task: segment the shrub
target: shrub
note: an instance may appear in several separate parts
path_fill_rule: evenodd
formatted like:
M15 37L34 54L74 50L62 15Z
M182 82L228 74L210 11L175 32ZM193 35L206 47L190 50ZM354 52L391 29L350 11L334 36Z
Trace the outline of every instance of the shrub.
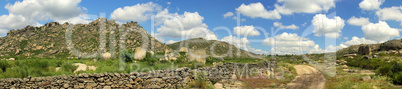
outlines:
M127 50L124 50L119 52L120 59L121 59L126 62L132 62L134 57L132 54L132 52Z
M215 88L212 84L211 82L204 78L204 76L202 76L202 73L197 73L195 77L196 77L196 80L191 82L188 84L188 88L196 88L209 89L213 89Z
M68 62L61 65L62 70L66 71L67 72L71 72L71 73L78 68L77 66L73 66L71 62Z
M399 73L394 74L394 76L393 80L395 84L402 84L402 72L397 72Z
M9 62L4 60L0 60L0 67L3 72L4 72L7 70L5 69L11 66Z
M386 66L382 66L377 69L377 73L379 73L381 75L386 75L387 76L392 75L392 67L389 65L384 65Z

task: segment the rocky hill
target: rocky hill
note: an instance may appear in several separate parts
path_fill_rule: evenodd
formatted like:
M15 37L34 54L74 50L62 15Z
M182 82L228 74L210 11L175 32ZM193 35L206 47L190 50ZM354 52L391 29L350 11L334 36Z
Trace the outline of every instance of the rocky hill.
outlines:
M363 59L369 59L383 57L385 55L393 55L398 58L395 59L399 59L401 58L397 56L400 56L402 53L402 39L395 39L393 40L387 41L383 43L373 44L367 44L353 45L343 49L337 51L338 56L342 56L346 57L353 58L353 56L362 55L364 55ZM389 56L385 56L387 60L389 57Z
M174 50L181 51L187 51L191 52L193 50L201 50L205 51L205 54L210 56L219 57L243 57L258 56L255 54L238 48L233 45L226 42L214 40L206 40L202 38L192 38L194 39L190 39L166 45L168 46Z
M75 24L73 25L68 23L60 24L56 22L52 22L48 23L43 26L39 27L27 26L23 29L11 30L7 33L7 36L0 38L0 57L16 57L39 58L69 57L75 57L70 50L76 50L82 53L93 53L99 56L106 52L110 52L111 50L115 50L115 52L110 53L112 57L116 55L119 51L120 44L125 44L127 50L134 50L140 46L143 42L144 37L138 32L145 32L147 37L144 38L148 40L148 50L156 52L163 52L166 50L171 50L171 49L151 36L140 26L135 22L129 22L125 24L121 24L123 28L133 28L128 30L118 30L119 25L113 20L106 21L106 18L98 18L98 19L88 24ZM102 24L106 26L102 29L105 29L105 35L100 35L100 28ZM100 46L100 38L101 36L105 37L104 44ZM70 33L67 29L69 25L73 28ZM71 43L69 48L67 43L69 38ZM103 52L97 49L104 46ZM109 30L115 27L115 30ZM127 32L127 35L122 33ZM122 40L118 39L122 38Z
M225 42L213 40L206 40L202 38L195 38L182 41L168 45L163 44L150 35L136 22L129 22L119 26L113 19L108 21L106 18L98 18L98 19L88 24L72 24L66 23L60 24L56 22L51 22L40 27L26 26L24 29L10 30L5 37L0 37L0 58L8 58L12 57L23 58L70 58L74 57L83 58L92 54L90 57L103 57L106 53L113 57L117 56L123 44L125 50L134 52L140 50L144 51L139 47L144 45L142 41L146 41L147 50L146 52L155 53L165 53L165 55L171 53L176 53L185 48L186 52L199 53L207 55L205 56L224 57L246 57L257 55L238 48L231 44ZM121 29L118 27L127 28L132 28L130 29ZM140 53L145 55L145 52ZM73 28L70 30L67 28Z
M402 50L402 39L396 39L388 41L387 41L383 43L371 44L352 45L346 48L342 49L336 52L339 54L343 54L358 53L360 47L363 46L368 46L370 48L370 52L388 51L392 50L397 51L399 51L401 48Z

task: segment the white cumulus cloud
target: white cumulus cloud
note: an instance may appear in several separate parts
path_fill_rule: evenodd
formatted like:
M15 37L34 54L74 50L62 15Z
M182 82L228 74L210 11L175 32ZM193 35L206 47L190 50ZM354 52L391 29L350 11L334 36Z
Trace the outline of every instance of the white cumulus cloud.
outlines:
M158 4L152 2L148 2L148 3L137 4L132 6L126 6L122 8L118 8L111 13L111 17L117 20L126 21L133 21L142 22L147 20L151 18L152 15L155 15L155 13L163 11L161 6Z
M287 15L294 13L317 13L323 11L327 11L330 9L335 7L335 0L277 0L278 2L279 3L275 4L275 7L278 12L282 14Z
M7 9L9 13L8 15L1 15L0 18L0 29L4 29L0 31L0 35L1 35L5 34L8 30L13 29L19 29L24 27L27 25L36 26L41 25L37 22L39 21L54 20L63 20L68 19L79 16L84 8L84 7L81 8L78 4L82 1L80 0L25 0L21 1L17 1L13 4L8 3L7 5L6 3L5 9Z
M228 12L223 15L224 17L225 18L230 17L234 15L232 12Z
M364 10L376 10L380 8L380 5L386 0L363 0L363 1L359 3L359 7Z
M380 20L391 20L400 21L402 26L402 6L396 7L398 6L392 6L394 7L385 8L381 9L377 11L376 10L376 15L378 16Z
M157 27L157 32L156 34L160 37L176 38L180 38L184 39L193 38L202 37L208 40L216 40L217 38L215 34L211 31L209 30L207 25L204 22L203 24L204 17L200 16L198 12L184 12L184 14L180 15L179 15L176 13L170 15L175 15L174 18L168 18L164 19L162 24L158 29Z
M274 37L264 39L263 42L264 45L272 46L271 52L273 52L276 54L295 54L312 53L320 53L324 51L320 48L319 49L319 45L315 44L315 42L306 38L298 36L296 33L290 33L284 32L284 33L277 35Z
M358 18L357 18L353 16L353 17L350 18L347 22L352 25L361 26L366 25L370 23L369 20L369 18L362 17Z
M167 44L172 44L177 42L178 41L170 40L165 43Z
M376 41L385 41L391 38L391 37L395 37L399 36L399 29L397 29L389 27L389 25L384 21L380 21L377 23L372 23L362 26L361 28L364 34L365 38Z
M281 17L277 10L269 11L267 11L263 5L259 2L257 3L252 3L248 5L242 4L237 8L236 9L237 12L243 14L245 16L247 16L253 18L258 18L256 17L267 19L280 19Z
M318 14L313 17L312 23L314 27L313 33L317 36L319 36L323 35L330 38L337 38L340 36L341 28L342 30L345 24L343 19L338 16L335 16L335 17L331 19L332 18L327 18L326 15L322 14Z
M379 43L377 41L365 39L363 36L363 38L359 38L355 36L353 37L352 38L352 39L348 41L347 40L344 44L348 46L353 45L368 44L372 44Z
M251 26L238 26L233 28L234 32L234 34L244 36L259 36L260 34L260 32L255 29L253 25L249 25Z
M279 22L275 22L273 23L274 27L277 27L286 29L290 29L295 30L299 28L299 27L293 24L292 24L288 26L281 25L283 24Z

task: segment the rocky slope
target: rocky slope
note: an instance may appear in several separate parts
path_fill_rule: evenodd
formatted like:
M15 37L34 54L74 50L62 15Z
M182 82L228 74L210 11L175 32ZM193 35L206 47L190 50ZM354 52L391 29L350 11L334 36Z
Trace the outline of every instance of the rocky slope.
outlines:
M105 52L109 52L114 49L116 51L110 56L114 56L118 53L120 44L124 44L127 50L135 50L135 48L140 46L143 42L143 36L140 35L139 31L147 32L135 22L129 22L125 24L122 24L122 27L127 28L134 28L130 30L122 30L117 29L119 25L113 20L106 21L106 18L98 18L98 19L88 24L76 24L72 26L71 36L71 45L74 47L68 47L67 41L66 37L70 38L66 33L68 33L68 30L66 30L71 24L68 23L60 24L56 22L52 22L48 23L43 26L39 27L27 26L23 29L11 30L7 33L7 36L0 38L0 57L17 57L40 58L69 57L74 57L74 56L70 49L74 49L83 53L94 53L100 56ZM148 50L151 50L155 52L163 52L166 50L172 50L162 43L157 40L147 33L146 34L148 41ZM100 47L100 25L102 24L106 25L105 30L105 35L103 35L105 38L105 44ZM97 50L102 46L106 47L103 52ZM110 30L112 28L116 28L116 31ZM123 34L123 31L127 31L127 34ZM118 39L123 38L123 41ZM125 39L122 37L125 36Z
M226 42L214 40L206 40L202 38L192 38L194 39L190 39L178 42L171 44L166 45L170 47L174 50L181 51L201 50L202 50L206 52L206 55L217 57L244 57L257 56L257 55L252 53L238 48L233 45Z
M358 53L360 47L364 45L364 46L368 46L370 48L370 52L374 52L389 51L398 51L402 49L402 39L396 39L388 41L387 41L383 43L371 44L354 45L352 45L346 48L342 49L338 51L337 50L337 54L347 54Z
M66 23L60 24L56 22L51 22L40 27L26 26L24 29L10 30L5 37L0 37L0 58L7 58L11 57L24 58L62 58L81 57L86 58L85 56L92 54L98 57L103 57L107 52L112 57L116 57L120 50L120 47L124 46L125 50L131 51L135 51L139 50L140 46L144 46L143 41L146 41L147 51L145 52L156 53L164 53L168 54L179 52L180 48L186 48L186 52L190 51L194 53L200 53L193 50L202 50L200 54L206 54L207 56L224 57L228 56L231 57L244 57L255 56L255 54L246 51L238 48L231 44L224 42L213 40L207 40L200 38L189 39L168 45L163 44L150 35L136 22L129 22L119 26L113 19L108 21L106 18L98 18L98 19L88 24L72 24ZM132 28L130 29L123 30L119 28ZM142 54L146 55L143 51ZM70 30L67 28L73 28ZM143 34L139 33L143 31Z

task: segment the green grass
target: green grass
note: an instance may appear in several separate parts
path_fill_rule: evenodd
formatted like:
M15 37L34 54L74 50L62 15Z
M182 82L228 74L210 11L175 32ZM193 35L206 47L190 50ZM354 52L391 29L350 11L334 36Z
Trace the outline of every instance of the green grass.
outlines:
M328 75L323 75L325 76L327 80L325 86L326 89L352 89L350 88L359 89L372 89L374 85L375 86L381 89L395 89L397 88L390 85L388 84L392 82L389 77L385 76L374 75L370 76L373 79L368 81L363 81L362 78L363 77L368 75L363 75L361 74L344 72L340 69L343 69L339 67L338 69L337 67L337 73L336 77L331 77Z

